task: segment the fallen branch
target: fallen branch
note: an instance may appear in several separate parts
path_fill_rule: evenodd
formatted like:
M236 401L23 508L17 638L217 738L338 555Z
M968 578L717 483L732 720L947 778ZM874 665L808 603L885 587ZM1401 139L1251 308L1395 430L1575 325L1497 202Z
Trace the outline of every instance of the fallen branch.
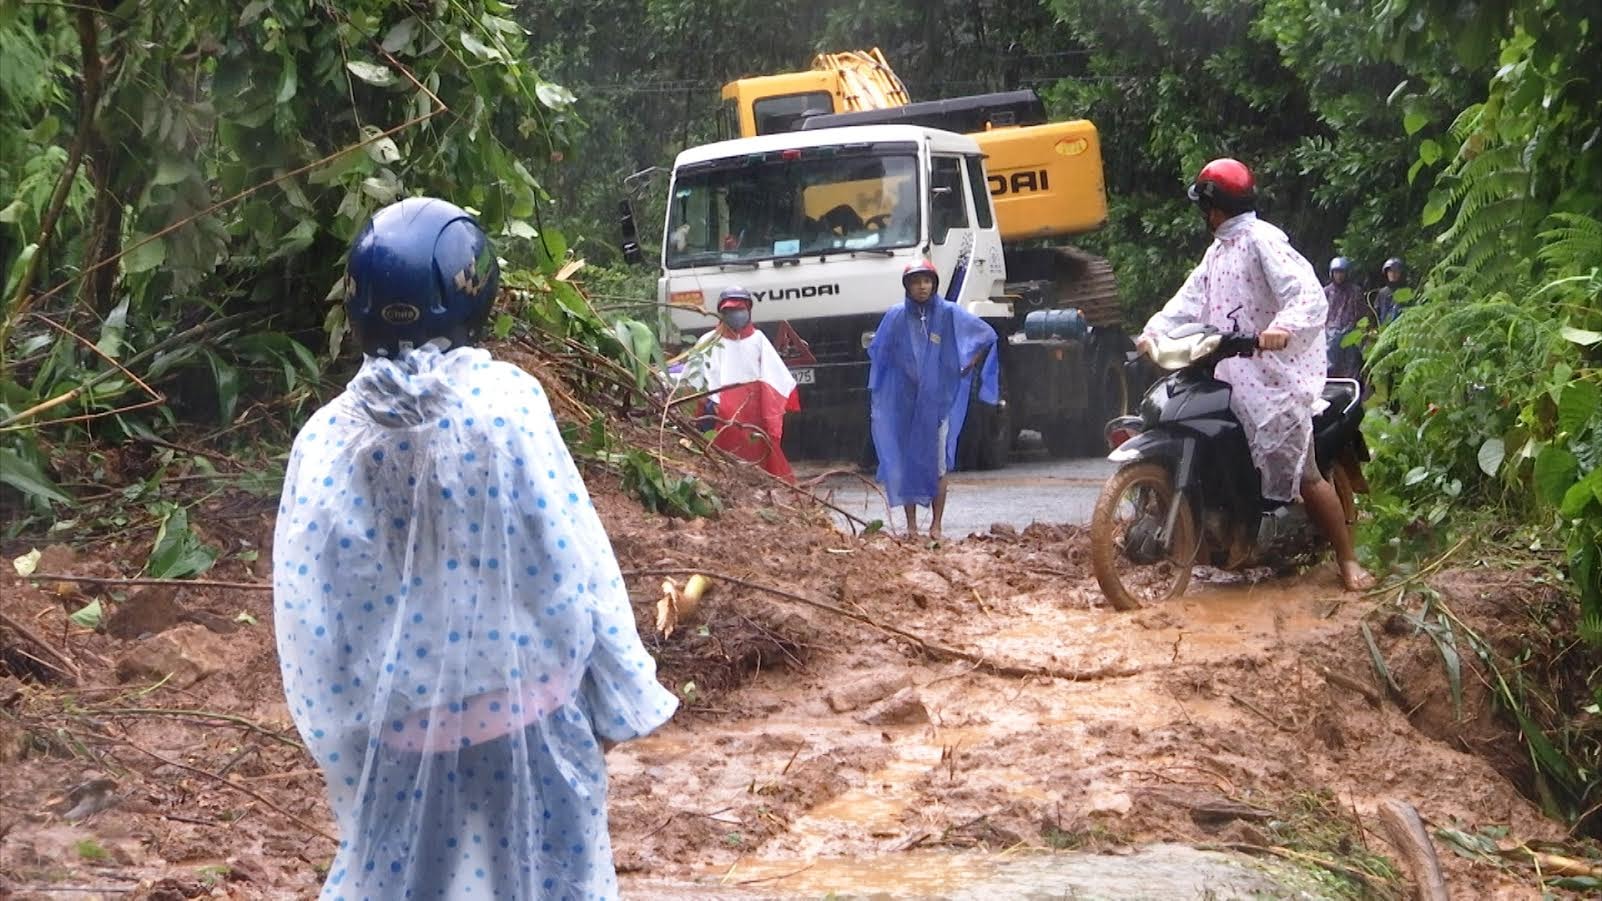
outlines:
M869 616L782 589L701 569L679 568L652 568L623 572L624 577L653 577L673 575L701 575L753 590L760 591L869 626L911 643L932 659L941 660L957 659L973 663L979 668L996 675L1015 678L1040 677L1055 678L1070 681L1083 681L1130 676L1142 671L1136 666L1110 664L1086 670L1069 670L1044 666L998 663L982 655L932 642L904 629L878 621Z
M170 766L207 778L248 796L261 803L302 828L316 835L337 843L338 839L333 835L289 812L260 793L216 773L171 759L141 746L127 739L110 735L102 735L93 737L119 743Z
M204 722L225 722L237 725L262 735L287 746L298 750L304 748L299 742L279 732L240 716L196 709L156 708L90 708L87 712L109 717L128 716L166 716L180 719Z
M1377 708L1381 707L1383 702L1379 693L1359 680L1344 673L1320 666L1316 668L1321 676L1331 685L1341 687L1359 694L1373 707Z
M1438 856L1418 813L1412 805L1396 799L1388 799L1379 806L1378 814L1388 837L1401 854L1403 863L1415 883L1420 901L1450 901L1450 895L1442 873Z
M1533 866L1538 869L1543 877L1561 876L1602 879L1602 867L1585 860L1531 849L1526 844L1513 848L1503 849L1498 852L1501 857Z
M269 583L255 583L194 579L122 578L113 578L47 573L35 573L25 578L31 581L53 581L86 583L114 587L164 586L183 587L204 587L256 591L271 591L274 587Z
M52 657L60 666L38 660L70 679L74 683L80 681L82 675L75 662L24 624L0 610L0 623L9 628L30 641Z
M1297 731L1294 727L1288 726L1251 702L1238 695L1232 693L1228 695L1230 700L1258 716L1282 732L1293 733Z

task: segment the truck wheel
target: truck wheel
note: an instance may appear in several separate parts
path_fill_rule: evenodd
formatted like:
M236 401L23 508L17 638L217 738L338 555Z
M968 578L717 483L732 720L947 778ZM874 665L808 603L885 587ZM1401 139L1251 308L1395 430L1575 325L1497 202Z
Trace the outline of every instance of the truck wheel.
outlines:
M1104 426L1106 422L1129 413L1131 393L1124 367L1124 362L1111 353L1103 359L1099 368L1100 376L1098 380L1098 416L1101 420L1095 425Z
M1006 380L1003 374L999 386L999 404L993 405L981 402L978 398L978 389L976 383L971 390L967 414L957 447L956 466L957 470L994 470L1005 466L1009 460L1016 431L1012 425Z
M982 470L994 470L1005 466L1010 458L1015 433L1011 423L1010 409L1003 398L1002 403L996 406L975 403L979 410L970 409L970 417L977 412L980 418L975 424L985 426L974 434L974 468Z
M1054 458L1063 459L1075 456L1079 453L1084 425L1076 418L1065 417L1041 428L1040 432L1049 455Z

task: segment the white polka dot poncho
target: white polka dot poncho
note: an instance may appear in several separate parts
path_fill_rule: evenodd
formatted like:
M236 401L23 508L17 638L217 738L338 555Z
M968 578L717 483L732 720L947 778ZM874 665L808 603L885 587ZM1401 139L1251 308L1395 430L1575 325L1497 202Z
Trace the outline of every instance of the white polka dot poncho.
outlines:
M276 630L287 703L306 744L324 772L342 840L321 895L330 899L448 898L585 899L617 896L605 809L606 776L600 739L619 742L648 733L671 717L678 701L655 680L655 665L640 642L613 551L536 379L480 349L424 346L394 360L369 358L343 394L315 414L296 439L286 474L273 551Z

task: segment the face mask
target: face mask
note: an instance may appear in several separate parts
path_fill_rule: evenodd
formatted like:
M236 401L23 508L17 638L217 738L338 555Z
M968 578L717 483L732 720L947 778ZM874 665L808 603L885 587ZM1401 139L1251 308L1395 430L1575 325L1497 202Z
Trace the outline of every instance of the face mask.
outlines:
M733 332L742 330L751 322L751 311L743 309L736 308L725 311L722 315L723 321Z

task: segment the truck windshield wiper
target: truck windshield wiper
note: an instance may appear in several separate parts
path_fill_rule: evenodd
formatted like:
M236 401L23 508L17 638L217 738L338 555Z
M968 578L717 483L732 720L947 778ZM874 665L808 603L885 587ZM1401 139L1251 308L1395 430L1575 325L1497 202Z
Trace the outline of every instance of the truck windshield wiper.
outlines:
M849 253L853 255L860 254L869 254L892 258L895 254L893 250L886 248L878 248L870 247L860 248L838 247L819 250L815 252L820 259L828 256Z

